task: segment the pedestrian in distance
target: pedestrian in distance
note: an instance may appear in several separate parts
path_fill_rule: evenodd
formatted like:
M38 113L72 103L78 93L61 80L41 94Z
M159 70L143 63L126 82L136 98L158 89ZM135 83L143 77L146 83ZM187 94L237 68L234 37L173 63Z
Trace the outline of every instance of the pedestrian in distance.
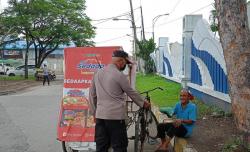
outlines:
M174 136L181 137L189 137L192 133L193 128L195 124L197 116L197 109L195 104L189 101L194 99L192 94L186 89L182 89L180 93L180 102L177 103L174 109L174 113L173 114L176 118L171 121L173 122L165 122L158 124L157 128L158 132L158 136L161 140L161 143L155 152L167 152L170 141Z
M49 74L49 72L46 64L44 64L43 69L43 86L44 86L47 79L48 84L49 85L50 85Z
M89 91L90 110L96 119L95 134L96 152L107 152L111 145L113 152L127 152L128 140L126 126L125 122L126 114L126 95L130 97L139 107L150 108L150 104L142 98L138 92L131 87L128 79L126 75L122 72L126 67L127 64L132 64L129 58L127 53L122 50L117 50L113 52L112 59L112 63L107 65L106 67L97 71L93 77L92 84Z

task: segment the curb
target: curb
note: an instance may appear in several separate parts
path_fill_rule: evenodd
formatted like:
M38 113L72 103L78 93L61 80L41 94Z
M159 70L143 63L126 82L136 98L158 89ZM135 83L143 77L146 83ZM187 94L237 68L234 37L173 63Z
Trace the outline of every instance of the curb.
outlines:
M11 94L16 93L15 91L2 91L4 92L0 92L0 96L3 96Z
M37 85L22 84L20 87L20 85L16 85L16 88L11 89L7 89L4 91L0 91L0 96L3 96L13 94L24 91L25 90L32 87L36 87Z

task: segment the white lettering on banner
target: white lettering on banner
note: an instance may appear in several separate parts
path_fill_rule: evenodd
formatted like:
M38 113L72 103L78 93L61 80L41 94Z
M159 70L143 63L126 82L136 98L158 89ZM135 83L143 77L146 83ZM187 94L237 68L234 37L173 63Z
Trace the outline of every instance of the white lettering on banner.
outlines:
M65 132L63 132L63 136L67 136L76 137L81 137L83 135L81 134L73 134Z
M70 83L77 84L84 83L91 84L91 80L77 79L64 79L64 83Z

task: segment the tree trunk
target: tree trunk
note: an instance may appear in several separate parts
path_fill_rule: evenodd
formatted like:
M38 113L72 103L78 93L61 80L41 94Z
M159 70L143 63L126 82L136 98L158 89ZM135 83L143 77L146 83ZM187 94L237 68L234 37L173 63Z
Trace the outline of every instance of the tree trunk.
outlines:
M249 135L250 127L250 32L247 17L247 13L246 0L215 0L215 4L218 15L219 29L220 40L222 44L227 70L230 89L229 88L229 93L232 103L232 111L234 115L235 121L239 129L243 131Z
M30 49L26 48L25 55L25 79L28 79L28 58L29 50Z
M37 56L37 51L38 53L37 48L37 47L35 43L34 42L35 54L35 67L38 68L41 68L39 67L38 67Z
M29 50L29 46L30 46L27 36L26 39L26 45L25 58L25 71L24 69L25 73L25 79L28 79L28 60Z

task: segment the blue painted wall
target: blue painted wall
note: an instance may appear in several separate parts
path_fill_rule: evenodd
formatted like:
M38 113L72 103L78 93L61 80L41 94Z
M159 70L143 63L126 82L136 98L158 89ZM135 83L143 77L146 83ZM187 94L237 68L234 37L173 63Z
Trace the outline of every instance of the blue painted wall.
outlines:
M200 71L196 62L194 59L191 59L191 83L197 84L201 86L202 85L202 81Z
M213 56L206 51L204 50L200 50L195 47L193 41L192 43L192 49L191 53L192 55L201 59L207 67L212 80L214 85L214 90L217 91L227 94L228 92L228 80L227 76L220 65L214 58ZM198 68L196 63L193 62L196 62L192 60L191 67L192 70L190 71L192 72L191 77L191 81L196 84L201 85L201 81L199 76L200 74L200 72Z
M164 63L166 63L168 71L169 77L173 77L172 69L169 61L168 58L164 57L163 58L163 62L164 60L163 67L163 74L166 75L166 70L165 72L166 69L164 68L166 68Z

